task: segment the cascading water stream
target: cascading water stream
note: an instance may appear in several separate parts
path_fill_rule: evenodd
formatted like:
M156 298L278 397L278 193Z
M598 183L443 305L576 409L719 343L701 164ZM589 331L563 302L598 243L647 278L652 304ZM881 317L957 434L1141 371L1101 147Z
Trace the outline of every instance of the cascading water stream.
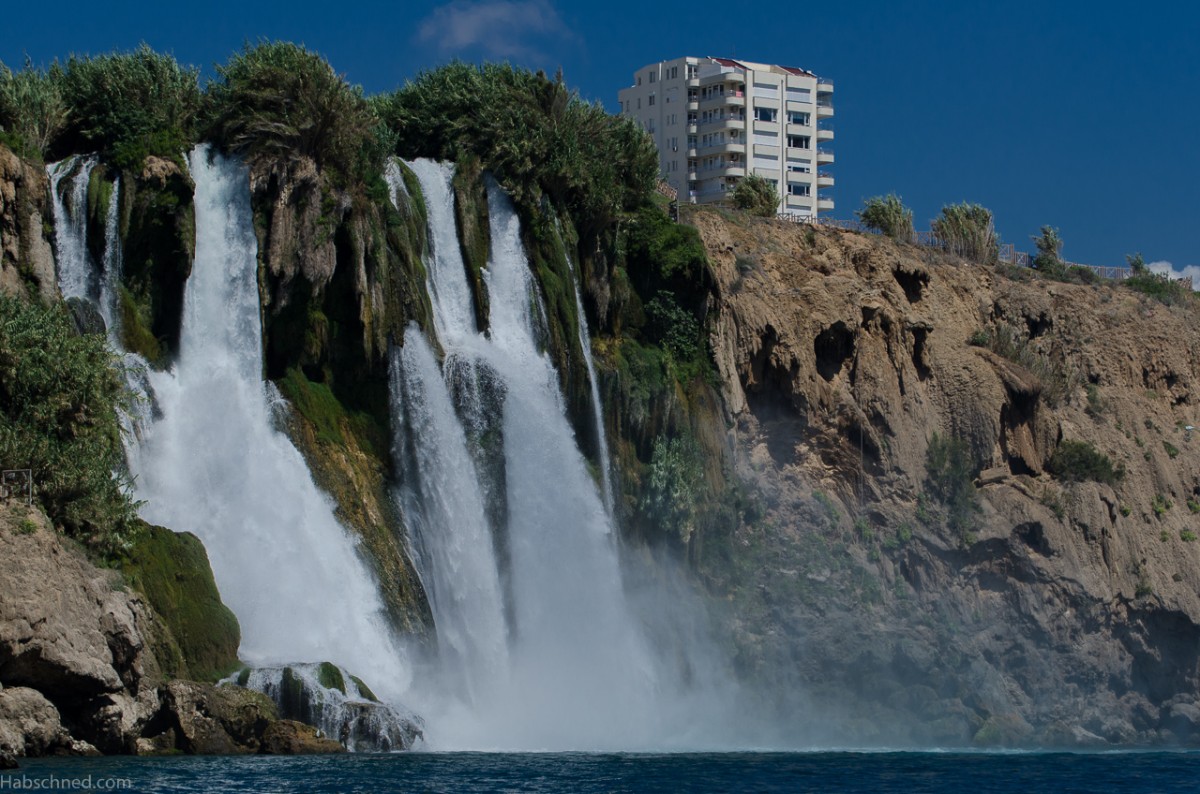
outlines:
M94 156L72 158L46 166L51 185L52 210L55 221L55 251L60 291L64 298L78 298L98 302L97 268L93 266L87 246L87 191L91 173L98 162ZM67 190L59 190L63 178L69 178Z
M592 351L590 333L584 308L578 276L575 271L574 263L568 254L567 260L570 267L578 320L577 328L580 347L583 352L589 382L598 457L601 478L602 496L607 513L612 517L614 509L611 475L611 463L603 414L603 409Z
M390 639L376 583L346 532L336 521L330 500L317 489L300 453L274 425L268 388L263 381L256 252L247 171L241 164L200 146L188 158L195 186L196 257L186 287L179 359L173 371L150 374L162 417L147 427L140 445L131 450L131 465L137 477L137 496L147 502L141 511L147 520L196 534L204 541L223 599L238 616L242 629L241 657L252 664L332 661L358 674L387 699L396 697L411 683L403 654Z

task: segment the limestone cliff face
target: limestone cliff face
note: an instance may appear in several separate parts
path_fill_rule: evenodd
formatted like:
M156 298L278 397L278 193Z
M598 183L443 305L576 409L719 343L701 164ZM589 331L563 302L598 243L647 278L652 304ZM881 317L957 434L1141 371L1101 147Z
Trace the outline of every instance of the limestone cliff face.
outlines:
M748 671L807 692L823 708L836 708L848 737L884 741L1067 743L1196 740L1200 653L1200 440L1191 428L1200 416L1200 314L1195 305L1168 308L1124 287L1057 283L971 264L878 237L698 211L688 217L702 234L718 285L710 340L722 378L737 472L762 495L764 516L737 531L735 560L755 563L735 586L740 660ZM981 499L968 531L951 530L930 494L925 455L934 434L965 441ZM1066 482L1047 473L1048 461L1062 441L1088 442L1127 471L1116 483ZM1001 333L1025 356L1000 356L980 343Z
M48 224L52 218L49 203L49 181L44 171L16 156L6 147L0 145L0 289L13 294L21 294L49 301L59 296Z

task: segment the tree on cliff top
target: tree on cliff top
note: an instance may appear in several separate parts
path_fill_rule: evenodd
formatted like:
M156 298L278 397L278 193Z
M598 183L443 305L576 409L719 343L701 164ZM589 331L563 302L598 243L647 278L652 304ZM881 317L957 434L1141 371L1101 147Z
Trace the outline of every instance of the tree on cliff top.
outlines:
M856 213L864 226L901 242L912 242L914 236L913 211L905 207L900 197L893 193L886 196L876 196L865 200L863 208Z
M42 158L67 123L68 107L62 95L60 73L37 71L28 59L24 69L15 73L0 62L0 131L3 135L2 140L18 153L28 157Z
M986 264L995 262L998 256L998 241L995 233L992 213L980 204L964 203L944 206L941 215L931 223L932 230L940 239L945 250L967 259Z
M764 217L774 217L778 211L779 201L779 195L773 183L756 174L750 174L739 181L733 193L733 201L735 206L748 211L752 214Z
M262 42L234 55L226 65L217 67L219 79L208 84L204 124L206 137L252 161L260 160L289 161L299 157L309 157L343 185L361 175L363 159L369 157L376 138L377 121L360 88L349 84L322 56L290 42ZM376 165L382 169L382 156Z
M428 157L456 161L475 156L496 176L520 206L535 207L544 195L570 211L577 225L591 231L608 226L621 212L641 204L653 188L657 173L657 154L651 139L631 120L609 114L602 105L589 103L567 88L560 73L554 79L506 64L474 65L457 62L423 73L396 91L369 100L381 120L395 135L396 153L404 157Z

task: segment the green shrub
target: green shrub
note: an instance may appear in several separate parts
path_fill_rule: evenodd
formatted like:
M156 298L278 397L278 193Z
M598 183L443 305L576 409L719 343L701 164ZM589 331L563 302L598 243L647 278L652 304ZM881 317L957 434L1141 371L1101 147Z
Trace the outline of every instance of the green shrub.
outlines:
M1192 499L1188 499L1186 503L1188 508L1191 513L1196 514L1200 514L1200 502Z
M1048 468L1050 472L1061 479L1072 481L1090 480L1112 485L1124 477L1124 468L1113 464L1112 460L1089 443L1078 441L1067 440L1060 443L1048 463Z
M27 60L24 70L15 73L0 62L0 128L3 132L3 141L19 154L36 159L43 158L68 121L68 106L62 94L61 71L54 66L49 72L38 70Z
M1040 236L1032 238L1038 251L1033 260L1033 267L1048 277L1059 279L1063 278L1067 272L1066 266L1061 257L1063 242L1058 230L1049 226L1042 226Z
M903 205L901 198L894 193L886 196L876 196L865 200L863 208L855 212L862 223L869 228L901 242L911 242L914 236L913 211Z
M368 171L382 172L383 156L379 123L358 86L352 86L319 55L291 42L262 42L234 55L227 64L217 67L218 79L209 84L205 116L206 135L228 150L241 154L252 162L259 160L289 161L301 157L310 157L342 187L355 178L364 178Z
M1182 541L1187 542L1195 542L1197 539L1197 534L1193 531L1188 529L1180 530L1180 537Z
M1151 273L1140 252L1126 257L1130 270L1130 275L1121 283L1126 287L1142 293L1166 305L1179 305L1192 300L1195 296L1186 286L1173 280L1169 276Z
M126 477L114 473L124 468L117 405L127 397L116 368L117 362L102 335L77 335L65 305L40 306L0 294L0 459L6 468L31 468L36 497L54 522L104 557L121 553L136 530L136 516Z
M1175 459L1180 454L1180 450L1168 441L1164 440L1162 443L1165 451L1170 459Z
M975 514L979 509L979 499L974 483L976 468L968 444L961 438L942 436L935 432L929 442L926 455L927 484L930 492L947 510L947 526L964 538L975 526Z
M1155 494L1152 500L1151 506L1153 511L1156 516L1161 518L1169 510L1173 507L1173 503L1161 494Z
M93 57L72 56L61 70L61 92L71 113L64 135L70 151L100 151L113 165L137 169L148 154L178 158L194 139L195 120L201 101L197 68L182 67L172 56L156 53L144 44L131 53L115 53Z
M696 527L698 503L704 491L703 462L698 443L692 437L660 438L655 439L652 457L647 472L647 484L642 497L641 509L654 521L684 544L688 543Z
M933 231L940 240L943 247L950 252L967 259L986 264L994 263L998 256L998 241L995 233L992 213L981 205L965 203L954 205L948 205L943 208L941 216L933 221L931 225Z
M750 174L738 181L733 193L732 198L735 207L745 210L754 215L771 218L777 215L780 200L778 192L774 184L768 180L756 174Z

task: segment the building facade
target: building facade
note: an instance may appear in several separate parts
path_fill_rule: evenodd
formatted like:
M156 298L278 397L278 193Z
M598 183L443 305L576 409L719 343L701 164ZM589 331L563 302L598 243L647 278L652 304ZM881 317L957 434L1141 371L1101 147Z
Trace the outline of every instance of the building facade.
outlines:
M680 201L709 203L728 200L738 181L753 172L773 182L781 197L779 212L805 216L833 210L834 203L828 192L835 179L824 169L835 161L829 145L834 136L831 126L833 83L803 69L721 58L683 57L648 65L635 72L633 85L618 92L622 114L635 120L654 138L659 154L661 175L678 193Z

